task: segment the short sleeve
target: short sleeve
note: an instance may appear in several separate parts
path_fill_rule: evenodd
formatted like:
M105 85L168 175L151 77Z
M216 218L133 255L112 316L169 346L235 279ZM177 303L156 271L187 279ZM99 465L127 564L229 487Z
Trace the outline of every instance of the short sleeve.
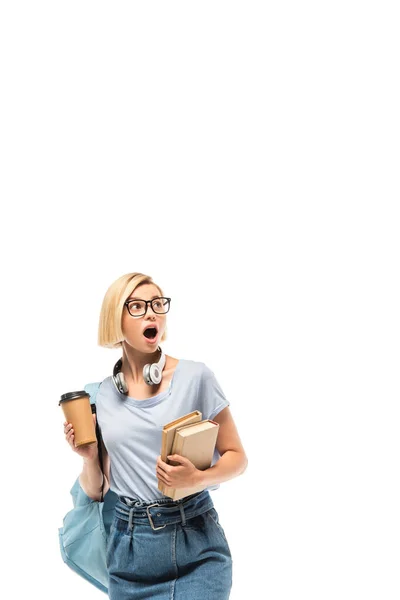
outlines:
M198 404L199 409L202 413L202 420L213 419L221 410L230 405L213 371L206 365L202 362L202 370L199 383Z

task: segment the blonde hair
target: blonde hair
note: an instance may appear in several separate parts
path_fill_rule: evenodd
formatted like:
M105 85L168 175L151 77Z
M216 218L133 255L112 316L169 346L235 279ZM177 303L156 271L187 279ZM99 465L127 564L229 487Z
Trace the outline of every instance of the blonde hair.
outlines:
M124 339L124 335L122 331L122 314L124 307L124 302L137 287L142 284L155 284L160 293L160 296L164 296L162 289L153 281L151 277L142 273L135 272L123 275L111 284L107 290L103 300L100 312L98 332L98 345L108 348L117 348L122 347L122 342ZM159 342L164 342L167 338L166 328Z

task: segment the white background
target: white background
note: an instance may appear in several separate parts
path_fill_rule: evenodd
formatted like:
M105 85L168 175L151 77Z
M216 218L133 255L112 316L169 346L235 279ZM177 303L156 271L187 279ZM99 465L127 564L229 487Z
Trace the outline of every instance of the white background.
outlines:
M399 25L394 2L109 2L70 1L66 2L3 2L0 11L2 312L2 504L3 588L11 587L7 597L101 598L105 596L63 564L58 545L58 528L73 503L69 491L81 469L81 459L71 451L64 438L59 395L108 376L120 353L96 346L100 305L108 286L123 273L138 271L150 274L172 300L164 351L171 356L204 361L213 369L227 397L250 463L245 474L225 483L212 496L229 541L234 563L232 600L250 597L276 600L399 599L399 592L399 307Z

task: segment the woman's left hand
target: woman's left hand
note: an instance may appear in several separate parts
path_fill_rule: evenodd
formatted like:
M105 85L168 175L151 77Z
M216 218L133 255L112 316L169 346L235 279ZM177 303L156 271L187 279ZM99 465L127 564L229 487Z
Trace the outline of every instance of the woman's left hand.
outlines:
M182 464L176 466L170 465L164 462L159 454L157 461L157 467L156 471L158 479L169 487L174 488L195 487L199 482L199 477L202 471L196 468L194 464L187 458L176 454L167 456L167 458Z

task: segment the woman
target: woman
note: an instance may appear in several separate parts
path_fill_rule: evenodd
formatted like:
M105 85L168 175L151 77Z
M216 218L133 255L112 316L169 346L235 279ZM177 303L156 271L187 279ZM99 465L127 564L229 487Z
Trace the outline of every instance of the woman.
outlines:
M116 280L106 292L100 313L98 342L100 346L122 349L122 357L116 364L112 375L103 380L97 394L96 412L103 439L104 496L109 489L119 494L107 544L107 566L109 574L109 599L116 600L156 599L161 600L225 600L229 598L232 582L232 559L230 549L209 491L218 488L220 483L241 474L247 466L247 459L226 399L212 371L202 362L175 358L163 354L158 342L166 341L166 317L171 299L165 297L160 287L149 277L141 273L129 273ZM201 411L203 419L211 419L220 424L212 466L204 471L199 470L186 458L175 454L169 457L175 466L161 460L160 452L163 425L195 410ZM66 438L72 448L85 459L80 484L88 496L100 502L103 477L99 464L97 444L75 449L72 424L64 423ZM175 501L158 490L159 482L175 488L202 487L201 491ZM157 362L160 368L157 376Z

